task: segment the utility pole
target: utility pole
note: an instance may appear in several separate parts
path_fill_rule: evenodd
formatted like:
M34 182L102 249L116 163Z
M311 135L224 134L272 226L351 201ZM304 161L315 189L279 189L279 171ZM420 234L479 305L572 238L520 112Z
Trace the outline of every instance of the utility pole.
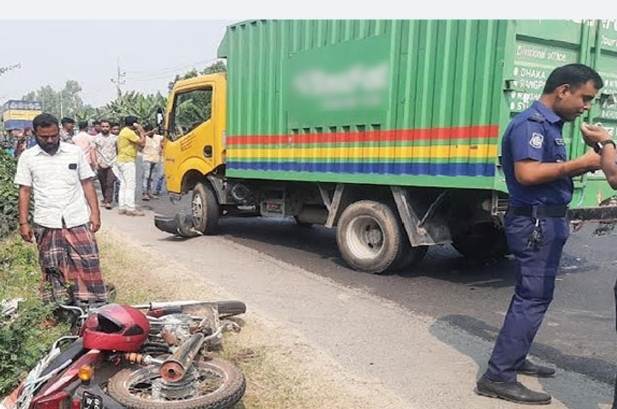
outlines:
M120 67L119 58L117 58L117 73L116 78L114 78L110 79L112 83L114 83L116 87L118 97L122 96L121 95L121 85L123 85L127 82L125 80L126 72L123 72Z

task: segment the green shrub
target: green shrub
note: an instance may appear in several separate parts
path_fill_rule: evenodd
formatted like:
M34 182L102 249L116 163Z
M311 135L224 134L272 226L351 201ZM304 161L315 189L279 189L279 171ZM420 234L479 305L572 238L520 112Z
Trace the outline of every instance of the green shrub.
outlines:
M0 300L21 297L26 300L19 304L18 314L9 321L0 316L0 397L8 394L47 352L55 340L68 332L68 326L64 324L54 326L51 306L43 303L39 298L39 288L41 275L37 260L36 248L24 242L15 234L0 242Z
M18 227L18 188L13 183L16 167L16 160L1 149L0 151L0 238L5 237L12 231Z
M53 327L49 324L52 317L52 311L50 305L44 304L40 301L33 298L26 300L19 305L18 313L15 318L7 322L0 322L0 396L4 396L12 391L25 376L48 351L52 343L67 330L62 326Z

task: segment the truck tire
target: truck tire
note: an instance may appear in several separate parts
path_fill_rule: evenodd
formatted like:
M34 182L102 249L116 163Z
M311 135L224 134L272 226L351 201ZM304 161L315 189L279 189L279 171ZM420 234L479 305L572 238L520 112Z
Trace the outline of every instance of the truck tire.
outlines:
M210 186L202 183L197 183L193 190L191 205L193 224L194 228L203 234L208 235L216 233L218 227L218 223L220 212L220 208L215 195Z
M472 226L465 232L455 235L452 240L452 246L462 255L467 258L479 261L504 257L508 252L508 248L504 229L497 226L492 223L479 223Z
M398 259L396 260L391 269L393 271L402 271L407 270L412 268L422 261L428 250L428 246L424 245L414 247L410 245L408 247L404 247Z
M406 241L403 235L402 226L397 216L389 206L375 201L364 200L353 203L344 210L338 222L337 233L337 243L341 255L348 265L357 270L377 274L383 273L392 267L404 248Z

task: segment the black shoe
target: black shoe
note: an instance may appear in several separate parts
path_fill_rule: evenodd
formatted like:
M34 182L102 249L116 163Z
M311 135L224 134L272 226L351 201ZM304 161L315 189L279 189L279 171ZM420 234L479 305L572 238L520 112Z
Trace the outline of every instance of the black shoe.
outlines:
M526 375L531 376L541 377L542 378L551 377L555 375L555 369L535 364L530 361L526 359L521 367L517 369L517 373Z
M546 405L551 403L551 396L545 393L532 391L520 383L518 382L500 382L492 381L484 376L478 380L475 391L478 395L502 399L508 401L521 404L536 405Z

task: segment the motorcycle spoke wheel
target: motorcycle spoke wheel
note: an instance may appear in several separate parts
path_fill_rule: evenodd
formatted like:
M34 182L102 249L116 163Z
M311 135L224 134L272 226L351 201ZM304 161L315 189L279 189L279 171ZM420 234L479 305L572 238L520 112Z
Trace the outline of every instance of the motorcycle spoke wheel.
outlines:
M226 409L231 407L241 399L245 390L245 379L239 369L227 361L215 358L211 360L194 363L194 380L186 385L175 384L171 387L164 384L160 377L158 367L153 366L142 368L125 369L117 373L109 380L108 389L109 395L127 408L144 409L148 408L157 409Z

